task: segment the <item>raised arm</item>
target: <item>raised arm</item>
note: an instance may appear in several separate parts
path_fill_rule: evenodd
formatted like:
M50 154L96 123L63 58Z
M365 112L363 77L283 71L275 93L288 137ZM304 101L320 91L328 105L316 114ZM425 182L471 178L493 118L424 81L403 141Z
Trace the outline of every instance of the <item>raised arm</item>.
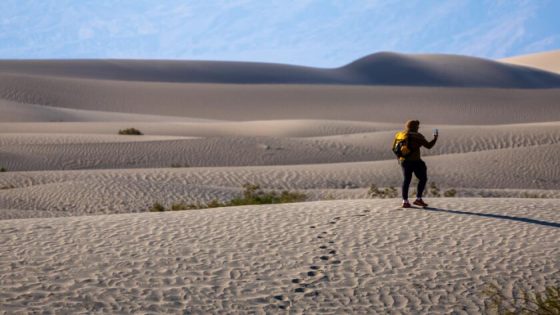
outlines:
M425 143L422 144L427 148L430 149L434 146L437 141L438 137L438 135L434 135L434 139L429 142L425 140L424 139Z
M428 142L422 134L420 137L420 142L419 140L420 145L425 147L429 149L431 149L435 144L438 138L438 135L434 135L434 139Z

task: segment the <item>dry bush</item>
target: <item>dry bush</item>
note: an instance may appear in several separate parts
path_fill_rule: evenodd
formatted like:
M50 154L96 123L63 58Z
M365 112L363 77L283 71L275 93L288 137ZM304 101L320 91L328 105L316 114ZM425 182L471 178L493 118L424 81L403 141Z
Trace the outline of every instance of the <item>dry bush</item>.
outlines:
M444 190L444 194L443 192L444 197L456 197L457 193L458 192L454 189L450 189L445 191Z
M441 195L440 189L437 186L435 182L431 182L429 186L428 193L429 196L434 197L440 197Z
M161 212L166 211L166 208L161 204L157 202L153 204L149 209L150 212Z
M498 285L493 284L483 293L489 298L490 313L505 315L523 315L527 314L548 315L560 315L560 286L547 286L544 292L532 292L525 290L518 290L519 294L516 298L510 298L504 295Z
M121 135L142 135L144 134L137 129L133 128L129 128L125 129L119 130L118 134Z
M394 187L390 186L383 189L379 189L375 184L371 184L367 194L369 198L383 198L381 199L388 198L396 198L398 195L398 190Z
M178 163L174 163L169 167L174 168L188 168L191 166L188 164L182 164Z

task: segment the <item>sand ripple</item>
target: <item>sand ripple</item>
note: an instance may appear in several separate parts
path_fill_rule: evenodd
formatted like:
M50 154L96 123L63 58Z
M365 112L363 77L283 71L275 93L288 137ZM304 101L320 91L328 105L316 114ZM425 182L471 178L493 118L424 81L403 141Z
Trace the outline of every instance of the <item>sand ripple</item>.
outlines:
M120 215L50 219L9 220L0 222L0 241L3 251L0 263L1 304L4 311L99 312L117 313L150 312L245 312L268 313L284 310L309 313L384 313L389 311L411 313L480 313L484 305L483 288L490 281L497 281L506 289L517 283L541 288L560 276L559 228L543 225L537 222L560 222L555 206L559 201L475 199L442 199L437 201L440 211L414 209L398 211L393 201L338 201L153 214ZM534 223L519 221L514 218L540 218ZM502 219L479 214L501 215Z

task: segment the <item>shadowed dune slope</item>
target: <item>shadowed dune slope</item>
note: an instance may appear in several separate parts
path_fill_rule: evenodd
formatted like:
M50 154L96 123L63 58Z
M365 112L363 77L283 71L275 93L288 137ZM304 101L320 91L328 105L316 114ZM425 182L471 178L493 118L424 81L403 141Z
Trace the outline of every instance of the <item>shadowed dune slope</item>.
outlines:
M498 60L505 63L529 67L536 68L543 70L560 74L560 50L552 51L532 54L512 57L508 58Z
M364 57L340 68L326 69L277 64L241 62L203 61L120 60L70 60L48 61L29 60L21 61L0 61L0 73L112 80L196 83L250 84L337 84L372 85L469 87L530 88L560 88L560 76L540 70L504 64L490 60L456 55L412 55L384 52L380 52Z
M410 55L391 53L376 53L353 62L339 70L362 79L365 84L382 85L417 86L466 87L528 88L549 88L558 87L558 75L540 70L521 67L508 66L498 62L479 58L451 55Z
M34 109L25 108L31 104L79 110L102 111L164 116L188 117L223 120L313 119L396 122L401 123L412 115L426 123L451 124L496 124L550 121L560 121L560 89L490 89L468 88L411 87L287 85L186 84L153 82L134 82L25 76L0 74L0 121L38 121L42 115L24 113L36 113ZM69 113L51 114L45 121L52 121L58 114L59 120L73 119Z

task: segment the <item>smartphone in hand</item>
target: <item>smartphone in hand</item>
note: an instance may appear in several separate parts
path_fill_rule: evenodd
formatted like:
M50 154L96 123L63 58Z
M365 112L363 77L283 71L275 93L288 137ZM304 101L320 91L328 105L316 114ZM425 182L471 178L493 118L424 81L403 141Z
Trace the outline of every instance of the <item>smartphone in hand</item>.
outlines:
M438 136L438 129L436 128L434 129L433 130L433 134L434 136Z

